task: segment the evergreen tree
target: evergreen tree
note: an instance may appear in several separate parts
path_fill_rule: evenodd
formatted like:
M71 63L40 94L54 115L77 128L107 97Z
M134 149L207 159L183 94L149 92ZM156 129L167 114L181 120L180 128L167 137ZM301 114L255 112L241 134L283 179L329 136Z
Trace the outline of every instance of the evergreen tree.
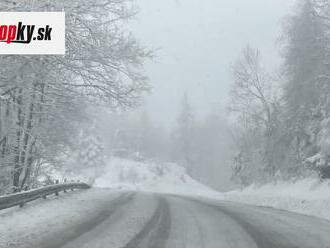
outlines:
M84 132L83 133L81 139L79 153L79 157L78 157L80 164L81 168L93 168L97 169L103 166L104 164L104 150L101 139L97 136L93 130L94 129L90 129Z
M178 158L183 164L186 168L188 173L191 174L193 173L194 159L194 116L192 108L189 101L188 94L185 92L182 99L181 111L178 116L177 121L178 126L176 131L176 135L177 149L178 149L177 154Z
M321 1L313 0L301 0L298 11L295 15L291 17L286 30L287 43L285 55L285 68L287 80L284 90L284 97L286 105L287 133L291 140L292 158L290 163L295 165L296 171L301 170L303 165L307 165L307 167L316 170L322 174L330 164L330 159L322 155L322 146L320 141L325 134L324 125L324 121L329 115L328 100L330 93L328 71L329 53L327 52L329 37L329 27L325 22L324 16L327 15L326 6Z

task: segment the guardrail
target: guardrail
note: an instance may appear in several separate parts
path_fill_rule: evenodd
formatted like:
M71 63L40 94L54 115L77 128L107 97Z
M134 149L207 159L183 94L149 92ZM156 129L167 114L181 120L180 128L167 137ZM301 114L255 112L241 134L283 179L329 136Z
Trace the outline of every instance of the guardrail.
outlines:
M65 192L70 190L72 191L76 189L87 189L91 187L87 184L83 183L67 183L63 184L57 184L43 187L43 188L34 189L29 191L26 191L8 195L0 196L0 210L16 206L18 206L22 207L25 203L33 201L37 199L43 198L45 199L48 195L52 195L53 194L58 195L60 191L61 192Z

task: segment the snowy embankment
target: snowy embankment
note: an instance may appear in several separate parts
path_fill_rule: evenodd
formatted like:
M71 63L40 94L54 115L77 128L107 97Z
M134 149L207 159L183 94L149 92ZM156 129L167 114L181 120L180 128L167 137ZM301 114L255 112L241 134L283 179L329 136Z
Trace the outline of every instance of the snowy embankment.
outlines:
M118 197L119 193L106 190L90 189L86 190L77 191L66 194L60 194L60 197L52 196L48 197L47 200L43 199L28 203L22 208L16 207L0 211L0 247L48 247L45 245L34 246L33 244L40 242L41 244L45 240L49 240L53 237L57 237L59 233L66 233L69 235L76 226L92 219L104 209L104 206L109 206L112 200Z
M299 213L328 219L330 220L330 181L325 181L321 182L317 179L313 178L308 178L294 182L296 183L283 182L275 184L269 184L258 187L254 185L247 188L241 191L232 191L224 194L224 198L225 200L238 202L265 207L272 207L278 209L286 210Z
M176 164L170 163L161 163L150 161L135 161L113 157L108 161L103 174L95 180L94 187L107 188L151 192L165 193L187 195L218 196L221 194L198 182L187 175L184 168Z

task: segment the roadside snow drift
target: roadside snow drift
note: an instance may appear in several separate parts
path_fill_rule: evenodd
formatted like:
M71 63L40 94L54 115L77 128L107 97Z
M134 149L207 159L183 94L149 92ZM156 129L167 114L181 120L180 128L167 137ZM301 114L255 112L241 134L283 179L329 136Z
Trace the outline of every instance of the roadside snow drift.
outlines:
M330 181L328 180L321 182L315 178L306 178L308 179L301 180L294 183L287 182L283 182L275 184L269 184L262 186L253 185L241 191L234 191L226 193L223 196L225 200L245 203L255 205L266 207L271 207L279 209L291 211L313 216L329 219L330 221Z
M108 162L105 168L103 175L96 179L94 186L102 188L111 188L127 190L142 191L164 193L191 195L197 195L210 196L219 195L219 193L198 182L187 175L184 168L172 163L160 163L149 161L145 162L141 162L118 158L113 157Z

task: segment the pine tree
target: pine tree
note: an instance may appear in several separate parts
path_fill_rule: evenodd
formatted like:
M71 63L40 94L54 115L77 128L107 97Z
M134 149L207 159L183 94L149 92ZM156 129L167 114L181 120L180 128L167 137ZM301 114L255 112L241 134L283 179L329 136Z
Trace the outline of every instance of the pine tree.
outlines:
M194 116L192 108L189 101L188 94L185 92L182 99L181 111L177 119L178 128L177 129L177 133L176 140L177 138L178 151L177 151L179 159L181 160L183 164L186 168L188 173L191 174L193 173L194 159Z
M81 168L93 168L97 169L103 166L104 164L104 150L101 139L97 136L93 130L94 129L90 129L84 132L83 133L81 139L79 153L79 157L78 157L80 164Z

